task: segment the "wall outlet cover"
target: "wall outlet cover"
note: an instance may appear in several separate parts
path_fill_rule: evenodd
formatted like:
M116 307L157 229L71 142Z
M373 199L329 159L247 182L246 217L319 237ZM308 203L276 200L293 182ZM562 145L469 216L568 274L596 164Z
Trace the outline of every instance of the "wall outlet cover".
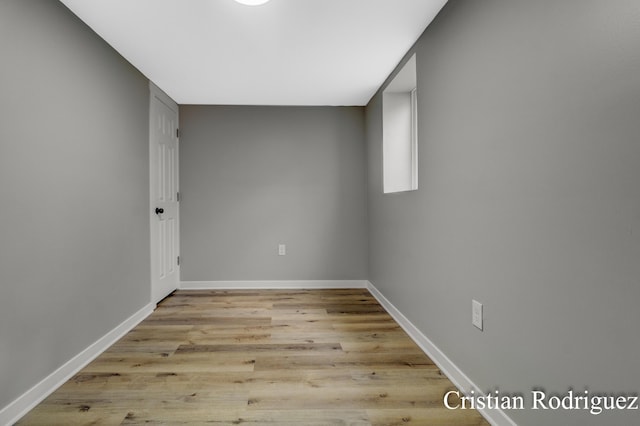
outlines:
M483 304L475 300L472 300L472 324L476 327L481 330L483 330Z

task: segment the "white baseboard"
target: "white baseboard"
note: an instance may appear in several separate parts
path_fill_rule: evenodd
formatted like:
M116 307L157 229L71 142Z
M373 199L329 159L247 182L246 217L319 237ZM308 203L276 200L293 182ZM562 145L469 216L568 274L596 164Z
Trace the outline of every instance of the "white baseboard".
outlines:
M49 375L11 403L0 410L0 425L12 425L25 415L43 400L87 365L153 312L156 304L148 304L119 325Z
M282 281L184 281L180 283L180 290L217 290L246 289L336 289L359 288L367 288L368 281L364 280L284 280Z
M462 393L469 393L472 389L477 396L483 394L478 386L476 385L434 344L393 305L371 282L367 281L367 288L371 293L395 320L415 342ZM495 426L518 426L501 409L484 409L478 410L485 419Z

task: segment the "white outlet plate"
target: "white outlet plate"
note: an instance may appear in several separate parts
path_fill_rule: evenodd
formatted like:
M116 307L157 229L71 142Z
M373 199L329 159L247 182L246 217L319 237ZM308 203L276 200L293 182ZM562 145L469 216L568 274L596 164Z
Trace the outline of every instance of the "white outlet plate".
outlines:
M481 330L483 330L483 304L475 300L472 300L472 324L476 327Z
M278 255L283 256L287 255L286 254L286 245L284 244L279 244L278 247Z

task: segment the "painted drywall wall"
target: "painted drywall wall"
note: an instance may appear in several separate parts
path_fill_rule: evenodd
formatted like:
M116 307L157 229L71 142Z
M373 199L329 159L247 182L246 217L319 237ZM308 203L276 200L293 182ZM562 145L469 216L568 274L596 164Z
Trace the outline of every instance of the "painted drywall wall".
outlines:
M639 353L640 299L640 125L640 3L634 0L593 1L575 0L555 1L451 0L411 50L417 53L419 136L419 191L395 194L382 194L382 100L379 92L367 106L367 134L370 259L370 281L483 390L525 394L530 407L529 393L535 386L563 396L571 388L578 392L636 394L640 391ZM639 412L615 410L592 416L588 410L536 410L506 411L519 425L625 425L638 423ZM484 303L485 320L483 333L471 326L471 299Z
M148 81L59 2L46 0L3 0L0 4L0 98L0 286L0 408L4 407L63 364L147 304L150 297L149 265L148 178Z
M180 106L181 143L180 153L181 223L181 281L274 280L338 280L365 279L367 270L365 163L364 136L364 107L247 107L225 106ZM278 256L279 243L286 244L287 256Z

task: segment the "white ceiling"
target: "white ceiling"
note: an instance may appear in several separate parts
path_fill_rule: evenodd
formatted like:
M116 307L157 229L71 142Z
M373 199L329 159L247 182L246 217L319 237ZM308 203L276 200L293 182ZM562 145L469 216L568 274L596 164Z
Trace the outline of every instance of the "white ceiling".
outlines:
M60 0L129 61L180 104L293 105L365 105L438 12L448 0L273 0L261 6L244 6L232 0Z

